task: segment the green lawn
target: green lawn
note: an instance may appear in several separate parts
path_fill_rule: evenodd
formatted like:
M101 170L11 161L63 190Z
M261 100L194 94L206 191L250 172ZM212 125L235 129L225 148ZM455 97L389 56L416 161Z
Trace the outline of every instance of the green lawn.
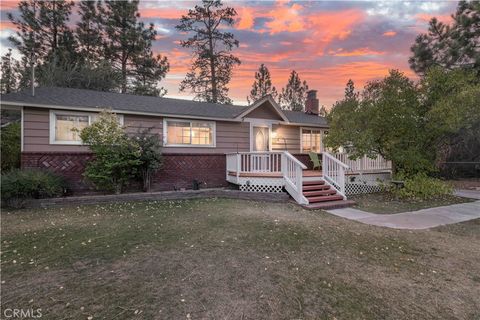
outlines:
M480 220L423 231L394 230L370 226L339 218L320 211L306 211L295 205L219 199L133 203L2 212L2 308L41 308L44 319L151 319L457 319L474 319L480 316Z
M422 209L449 205L475 201L472 199L465 198L452 195L445 195L434 199L426 200L417 200L401 199L395 198L391 193L373 193L371 194L366 194L350 196L348 198L356 202L355 208L369 212L383 214L391 214L418 210Z

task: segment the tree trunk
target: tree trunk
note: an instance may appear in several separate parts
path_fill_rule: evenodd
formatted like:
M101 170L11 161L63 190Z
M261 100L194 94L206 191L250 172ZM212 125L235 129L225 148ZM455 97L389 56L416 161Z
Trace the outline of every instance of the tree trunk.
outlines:
M210 22L211 20L209 18L209 25L208 29L209 37L209 48L210 62L211 76L212 96L212 102L216 103L218 102L217 83L215 65L215 61L213 49L213 45L212 32L210 28Z

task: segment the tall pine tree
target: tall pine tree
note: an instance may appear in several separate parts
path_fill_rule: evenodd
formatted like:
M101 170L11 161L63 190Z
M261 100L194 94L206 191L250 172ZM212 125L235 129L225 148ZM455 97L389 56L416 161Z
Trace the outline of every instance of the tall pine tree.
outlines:
M302 82L298 74L295 70L292 70L287 84L285 88L283 88L279 98L282 109L296 111L304 111L305 104L308 88L306 81Z
M355 88L353 80L349 79L346 85L345 92L345 100L354 100L358 97L358 93L356 91L355 93Z
M120 90L122 93L135 92L135 87L134 83L143 82L143 84L149 84L147 90L142 89L144 93L157 95L166 91L158 88L156 82L164 78L168 69L168 62L166 58L158 57L154 56L151 48L157 34L152 23L147 28L143 22L139 22L138 0L131 1L106 1L102 14L104 17L106 56L120 73L121 77L121 86ZM139 60L141 63L150 67L139 70ZM142 81L148 77L148 82Z
M249 104L253 103L258 100L267 95L271 95L275 100L278 94L275 87L272 84L270 73L267 67L263 64L261 64L257 72L255 72L255 80L253 84L251 89L250 94L247 98Z
M238 47L239 43L231 32L225 31L225 28L230 27L234 24L234 18L237 14L234 8L228 7L224 7L220 0L203 0L201 5L198 5L181 18L180 23L176 28L180 31L192 34L190 38L181 42L182 47L193 49L193 55L194 59L191 67L185 78L180 85L180 91L184 91L188 89L195 95L195 99L205 101L217 103L231 103L231 99L228 98L228 84L231 79L233 67L240 64L240 60L231 53L233 47Z
M417 74L423 75L430 68L434 66L440 66L447 69L474 69L480 77L480 1L460 1L457 7L456 13L452 15L453 21L450 25L442 23L433 17L429 23L428 33L419 35L411 47L412 55L409 60L410 66Z
M1 74L0 85L0 93L4 94L16 91L18 86L18 80L17 82L18 75L16 63L15 59L12 56L12 49L8 49L10 50L1 58L1 63L0 70Z
M83 0L78 5L78 13L81 21L77 22L76 32L76 36L78 44L78 51L83 60L96 64L103 60L104 60L105 48L103 38L105 35L105 31L102 14L103 9L100 1Z

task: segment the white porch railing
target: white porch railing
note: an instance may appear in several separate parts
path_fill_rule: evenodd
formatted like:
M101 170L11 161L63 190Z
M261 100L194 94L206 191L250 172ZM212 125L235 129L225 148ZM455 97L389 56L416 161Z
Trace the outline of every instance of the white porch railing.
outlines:
M303 175L302 171L307 168L306 166L288 152L258 152L252 153L248 152L232 153L226 154L226 169L227 181L236 182L231 179L234 177L238 180L242 173L279 173L285 182L285 188L296 201L301 204L308 204L308 200L303 195L302 189L303 185Z
M325 181L337 190L338 193L346 200L345 189L345 175L346 171L350 167L329 153L324 151L322 154L322 170Z
M364 156L355 160L348 159L349 155L346 153L335 153L337 154L332 154L335 158L345 164L349 167L351 171L356 172L380 171L391 171L392 165L391 161L388 161L378 154L376 158L371 158Z

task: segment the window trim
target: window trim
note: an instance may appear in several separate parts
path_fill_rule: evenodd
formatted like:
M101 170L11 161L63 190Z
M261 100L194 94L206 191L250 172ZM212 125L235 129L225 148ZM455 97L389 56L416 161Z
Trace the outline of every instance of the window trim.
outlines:
M78 116L88 116L88 125L92 125L92 117L100 113L84 112L73 111L63 110L52 110L52 108L49 112L49 143L55 145L85 145L81 140L77 141L65 140L56 140L55 135L56 117L57 115ZM122 126L124 125L124 115L118 115L119 121Z
M303 144L303 130L311 130L320 131L320 153L324 152L324 145L323 141L325 133L325 131L329 131L323 128L313 127L300 127L300 132L299 130L300 138L300 152L303 153L307 153L310 151L304 151Z
M216 148L216 121L206 121L202 119L189 119L169 118L163 118L163 147L169 147L200 148ZM192 128L192 122L199 122L211 124L213 129L212 138L212 144L206 145L184 144L168 144L168 128L167 121L174 121L179 122L190 123L190 128Z
M266 121L262 119L250 119L250 130L249 134L250 138L250 152L256 153L260 153L271 152L272 150L272 125L274 121ZM268 150L266 151L254 151L254 144L253 127L261 127L268 128L269 140Z

